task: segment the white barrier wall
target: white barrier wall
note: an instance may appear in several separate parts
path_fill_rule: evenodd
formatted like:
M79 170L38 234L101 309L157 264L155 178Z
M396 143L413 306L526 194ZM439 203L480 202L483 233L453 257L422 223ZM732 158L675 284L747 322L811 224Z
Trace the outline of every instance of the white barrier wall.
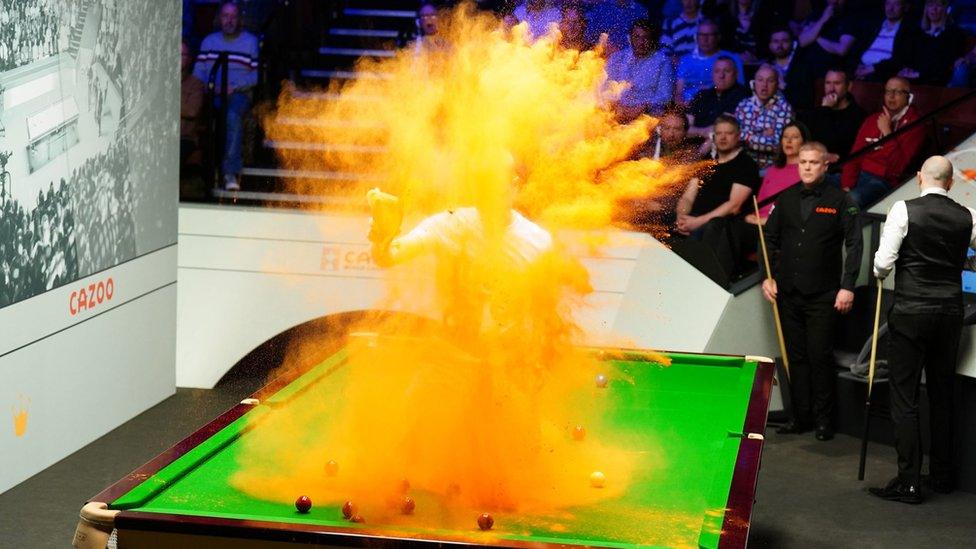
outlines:
M211 387L240 359L267 340L303 322L341 312L374 308L384 293L383 279L369 256L367 217L360 215L315 214L288 210L183 205L180 209L180 232L177 376L178 386ZM607 243L596 256L585 244L576 244L573 233L559 234L589 270L595 290L581 312L580 320L593 345L627 345L679 351L774 355L775 340L768 307L749 292L741 303L648 235L616 232L607 235Z
M0 213L0 404L7 417L0 428L0 493L35 474L174 392L178 175L179 41L180 5L176 0L26 0L14 3L4 14L8 24L0 34Z

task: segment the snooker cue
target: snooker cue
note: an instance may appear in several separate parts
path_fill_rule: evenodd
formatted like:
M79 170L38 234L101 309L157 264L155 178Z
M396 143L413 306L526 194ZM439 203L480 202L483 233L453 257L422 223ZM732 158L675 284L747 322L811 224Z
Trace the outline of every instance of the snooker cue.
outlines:
M877 340L878 338L882 291L882 281L879 277L877 280L877 295L876 306L872 336L872 343L869 364L867 394L864 413L864 422L860 455L858 475L858 480L862 481L864 478L870 421L869 415L870 411L872 391L876 365Z
M790 370L789 365L777 302L773 301L772 306L774 317L774 322L779 346L783 360L784 368L788 382L790 378ZM759 211L758 202L754 194L752 198L754 209L756 215L762 254L767 277L772 276L768 254L765 241L763 227Z

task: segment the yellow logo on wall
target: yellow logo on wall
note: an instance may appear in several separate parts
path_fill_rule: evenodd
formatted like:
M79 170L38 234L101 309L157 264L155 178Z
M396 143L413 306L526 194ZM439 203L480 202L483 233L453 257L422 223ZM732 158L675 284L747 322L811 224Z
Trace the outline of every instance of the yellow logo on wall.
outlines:
M13 418L15 436L19 438L24 436L26 432L28 423L28 413L31 400L23 395L19 395L19 405L11 407Z

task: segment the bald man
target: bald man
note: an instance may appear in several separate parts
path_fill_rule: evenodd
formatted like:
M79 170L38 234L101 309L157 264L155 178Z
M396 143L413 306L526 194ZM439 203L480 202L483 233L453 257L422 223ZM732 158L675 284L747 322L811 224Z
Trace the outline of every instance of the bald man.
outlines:
M947 196L953 182L952 165L945 157L935 156L926 160L917 176L921 196L912 200L896 202L889 211L874 262L874 275L882 280L895 268L895 302L888 318L890 341L889 357L891 413L895 428L898 475L882 488L869 488L870 493L884 499L914 504L921 503L921 477L922 451L919 433L918 399L921 374L924 365L931 413L930 482L933 490L947 494L954 489L954 470L952 462L953 387L963 314L961 274L967 260L967 250L976 246L976 211L960 205Z

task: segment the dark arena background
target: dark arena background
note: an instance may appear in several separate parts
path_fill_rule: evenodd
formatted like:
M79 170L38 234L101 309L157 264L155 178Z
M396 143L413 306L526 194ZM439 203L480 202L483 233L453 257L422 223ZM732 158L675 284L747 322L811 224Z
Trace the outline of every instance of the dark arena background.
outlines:
M0 547L218 547L478 545L508 547L972 547L976 536L976 248L976 192L976 0L0 0L0 411Z

